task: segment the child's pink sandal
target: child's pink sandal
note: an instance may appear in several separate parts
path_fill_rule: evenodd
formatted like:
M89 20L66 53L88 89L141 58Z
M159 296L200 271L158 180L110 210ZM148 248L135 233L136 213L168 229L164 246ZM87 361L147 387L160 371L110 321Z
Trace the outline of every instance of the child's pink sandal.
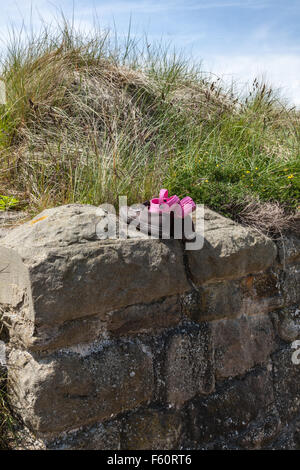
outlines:
M149 212L154 213L166 213L170 212L171 207L175 204L179 204L180 203L180 199L175 195L171 197L168 197L168 190L164 189L160 190L159 198L154 198L150 200L150 205Z
M164 189L161 189L158 198L154 198L149 201L147 201L143 204L144 208L136 210L132 209L121 210L121 217L128 224L134 221L137 222L136 228L144 233L160 238L168 238L168 234L172 239L174 236L176 223L178 229L178 222L175 220L183 220L180 224L182 236L182 239L186 237L185 228L190 226L188 239L190 239L194 232L193 222L190 219L190 225L184 220L191 212L195 210L196 205L192 199L188 196L184 198L180 201L179 197L175 195L168 198L168 190Z
M155 198L150 201L150 205L149 212L156 213L169 213L172 209L176 216L183 218L196 209L196 205L192 199L188 196L184 198L180 201L179 197L175 195L168 198L168 190L161 188L159 198Z

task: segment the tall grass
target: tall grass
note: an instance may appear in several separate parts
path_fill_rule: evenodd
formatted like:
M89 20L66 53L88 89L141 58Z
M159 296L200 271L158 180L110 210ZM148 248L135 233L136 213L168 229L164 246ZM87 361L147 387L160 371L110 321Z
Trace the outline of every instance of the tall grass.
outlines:
M12 438L15 422L13 417L11 411L8 406L6 396L6 379L3 372L1 376L1 366L0 369L0 450L5 450L9 448L10 442Z
M254 223L253 210L259 208L262 221L262 206L277 208L277 224L290 224L299 204L300 188L299 176L300 162L300 117L298 112L281 101L269 87L255 80L248 94L242 97L236 96L217 79L209 77L185 59L159 46L153 48L146 43L142 45L129 36L121 44L110 35L96 30L90 36L77 32L65 20L52 31L45 27L38 33L22 40L14 33L2 60L2 74L7 90L7 104L0 110L0 193L18 195L34 212L49 206L74 202L98 204L104 202L116 203L119 195L127 195L130 203L142 201L156 194L162 185L179 196L190 195L198 202L202 202L226 215L239 216Z

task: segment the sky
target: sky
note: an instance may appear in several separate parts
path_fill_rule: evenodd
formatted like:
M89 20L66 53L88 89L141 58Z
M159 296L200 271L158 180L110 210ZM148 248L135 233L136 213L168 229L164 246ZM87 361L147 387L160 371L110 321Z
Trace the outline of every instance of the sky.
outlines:
M131 18L131 34L140 37L147 33L148 43L154 43L163 39L195 61L201 62L203 70L217 75L227 82L234 81L242 88L256 77L263 78L276 89L281 89L283 94L293 105L300 106L300 0L116 0L50 0L17 0L7 1L0 0L0 35L3 49L8 36L8 26L20 27L23 21L28 24L30 20L34 28L38 29L42 17L47 24L53 22L53 18L59 16L60 8L66 17L71 19L73 14L75 26L88 31L93 27L93 19L96 15L103 29L115 26L119 35L126 35Z

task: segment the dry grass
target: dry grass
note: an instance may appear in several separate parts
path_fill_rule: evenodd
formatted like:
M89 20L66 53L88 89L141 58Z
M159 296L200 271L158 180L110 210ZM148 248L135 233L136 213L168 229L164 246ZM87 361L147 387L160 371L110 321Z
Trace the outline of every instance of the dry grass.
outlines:
M300 233L300 213L296 213L288 214L280 204L275 202L267 202L263 203L254 201L253 201L239 205L235 205L231 210L236 220L244 225L250 226L255 228L271 237L276 237L278 235L288 231L292 231L296 233Z

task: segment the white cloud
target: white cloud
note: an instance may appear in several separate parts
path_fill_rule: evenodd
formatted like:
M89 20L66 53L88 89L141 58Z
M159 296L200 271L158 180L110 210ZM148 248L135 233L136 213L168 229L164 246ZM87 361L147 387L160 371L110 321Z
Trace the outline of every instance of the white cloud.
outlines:
M211 57L204 62L209 68L209 70L220 76L227 82L233 81L239 83L241 87L251 83L255 77L262 78L275 88L280 88L282 91L282 96L287 98L295 105L300 106L300 56L293 54L275 54L258 55L223 55Z

